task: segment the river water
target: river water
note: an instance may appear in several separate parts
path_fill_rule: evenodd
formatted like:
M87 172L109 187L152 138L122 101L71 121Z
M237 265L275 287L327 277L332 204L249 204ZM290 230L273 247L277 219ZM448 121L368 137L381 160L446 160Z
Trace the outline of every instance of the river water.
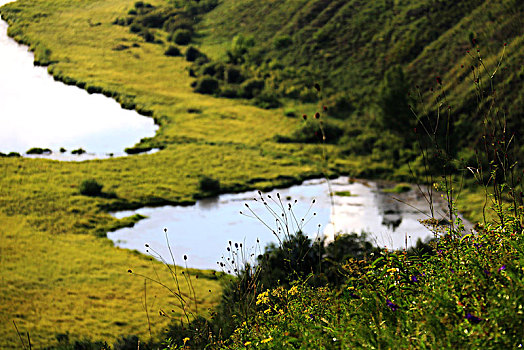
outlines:
M92 158L105 158L112 154L116 156L125 155L123 150L139 142L141 138L154 136L158 127L154 124L153 119L139 115L136 111L125 110L114 100L101 94L88 94L85 90L55 81L47 72L47 68L33 66L34 57L27 46L20 45L7 36L7 23L0 19L0 153L17 152L22 154L32 147L49 148L54 152L44 157L63 160L80 160ZM81 156L72 155L70 151L81 148L89 152ZM0 6L11 1L0 0ZM63 147L67 152L58 152Z
M270 229L277 231L276 219L261 202L259 194L255 191L236 194L227 194L211 199L200 200L194 206L168 206L157 208L143 208L138 210L112 213L118 218L139 214L149 217L140 221L132 228L125 228L107 234L119 247L138 250L145 253L154 251L170 261L170 254L167 246L165 230L176 260L181 263L183 255L188 255L188 266L199 268L217 268L217 264L227 252L228 241L242 243L245 249L257 255L269 242L279 242ZM292 217L287 209L291 203L295 219L289 219L290 230L294 231L304 218L303 232L313 239L324 235L328 241L333 239L334 233L368 233L368 240L377 246L399 249L415 245L417 239L426 240L435 236L418 221L430 217L429 206L415 186L411 191L401 194L391 194L383 191L384 184L368 181L352 181L347 177L341 177L331 182L332 192L345 195L333 195L333 207L326 180L309 180L300 185L272 191L263 195L278 217L283 212L279 204L272 201L268 195L276 200L279 192L287 216ZM446 218L446 205L442 200L435 203L435 217L439 219ZM254 217L250 207L261 220Z

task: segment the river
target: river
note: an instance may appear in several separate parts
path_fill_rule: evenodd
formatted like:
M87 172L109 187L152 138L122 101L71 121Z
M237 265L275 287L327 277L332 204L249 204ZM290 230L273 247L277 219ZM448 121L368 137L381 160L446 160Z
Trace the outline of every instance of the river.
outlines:
M20 45L7 36L7 23L0 19L0 153L18 152L23 155L29 149L35 147L51 149L53 153L42 157L63 160L81 160L125 155L124 149L135 145L141 138L154 136L158 128L152 118L139 115L136 111L122 109L116 101L101 94L88 94L85 90L55 81L48 73L46 67L37 67L33 66L34 56L25 45ZM87 151L83 156L72 155L71 151L81 148ZM0 0L0 6L11 1ZM64 148L67 152L59 152L60 148Z
M143 208L138 210L113 213L114 217L121 218L136 214L148 216L131 228L124 228L107 234L117 246L155 255L153 251L170 261L170 254L167 246L165 228L175 257L180 263L184 254L188 256L188 266L199 268L217 268L217 264L227 252L228 241L242 243L246 250L258 254L270 242L277 243L278 239L267 226L276 231L276 220L263 204L257 191L235 194L225 194L211 199L199 200L194 206L168 206L157 208ZM344 176L331 182L334 205L332 205L326 180L309 180L299 185L262 194L278 216L283 212L280 206L269 198L277 199L278 192L286 209L290 203L296 220L291 218L289 226L292 232L304 218L303 230L311 239L325 235L327 241L332 240L335 233L368 233L368 240L376 246L401 249L415 245L418 239L427 240L435 235L418 221L430 217L429 205L415 185L407 193L397 194L388 193L383 190L394 185L370 181L354 181ZM435 200L435 217L439 219L446 218L446 204L441 200ZM253 216L246 204L252 209L262 221ZM289 212L284 210L290 218Z

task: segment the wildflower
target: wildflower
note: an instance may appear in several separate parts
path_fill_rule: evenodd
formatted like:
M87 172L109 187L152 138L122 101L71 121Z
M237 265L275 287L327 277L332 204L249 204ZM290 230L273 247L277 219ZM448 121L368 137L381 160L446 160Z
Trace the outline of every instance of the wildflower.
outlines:
M498 270L498 272L500 272L506 269L506 265L502 265Z
M442 85L442 81L440 76L438 76L437 75L436 80L439 85Z
M191 340L189 339L191 338L187 337L183 339L184 347L186 345L187 341Z
M475 316L468 312L465 317L467 320L474 324L477 324L481 322L483 320L480 318Z
M295 295L298 293L298 289L297 286L293 286L288 292L288 294Z
M128 269L128 273L132 273L132 270L130 269Z
M267 343L273 340L273 338L271 337L268 338L263 340L262 339L261 343Z
M326 111L328 110L328 107L327 106L323 106L323 110Z
M247 346L253 343L250 341L248 341L244 343L244 346Z
M318 119L320 118L320 113L318 112L316 112L314 116L317 120Z
M305 121L307 119L307 115L305 114L302 115L302 116Z
M393 311L395 311L399 308L398 305L394 304L393 302L388 299L387 299L386 303L389 308Z
M416 277L414 274L411 278L411 281L415 283L419 282L418 281L417 275Z

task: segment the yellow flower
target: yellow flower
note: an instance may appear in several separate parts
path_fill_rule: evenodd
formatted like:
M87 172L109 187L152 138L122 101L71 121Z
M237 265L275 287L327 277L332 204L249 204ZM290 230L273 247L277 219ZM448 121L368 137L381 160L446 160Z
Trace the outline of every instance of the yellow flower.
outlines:
M183 339L184 347L186 345L187 341L191 340L189 339L191 338L187 337Z
M298 288L297 286L293 286L288 292L288 294L290 294L294 296L295 295L298 293Z
M247 346L251 344L253 342L250 341L248 341L244 343L244 346Z
M271 308L269 308L263 311L265 312L263 313L267 314L271 312Z
M256 305L263 304L265 304L269 302L268 291L265 291L257 296L257 298Z
M273 340L273 338L271 337L268 338L263 340L262 339L261 343L267 343Z

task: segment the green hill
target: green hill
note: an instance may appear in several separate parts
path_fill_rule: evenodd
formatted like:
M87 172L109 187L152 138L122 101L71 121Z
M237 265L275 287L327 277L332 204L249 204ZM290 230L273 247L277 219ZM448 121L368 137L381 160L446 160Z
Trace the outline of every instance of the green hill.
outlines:
M397 64L403 69L411 91L419 86L426 104L433 101L429 88L438 88L437 75L441 78L443 91L447 94L455 114L477 134L479 125L466 121L478 106L471 66L483 71L479 57L490 75L494 72L503 54L502 64L493 79L494 87L502 97L497 103L506 109L514 130L524 131L522 123L524 104L522 94L524 69L522 65L524 25L523 18L524 4L520 1L389 1L297 0L289 1L223 0L218 7L206 15L200 26L203 50L215 58L226 57L226 51L231 49L231 41L237 36L252 37L255 43L248 64L251 71L273 83L273 88L283 96L304 97L303 88L318 83L322 86L324 96L337 95L345 97L353 107L346 110L367 111L377 100L377 92L387 70ZM487 92L489 85L484 73L484 85L478 88ZM372 117L369 112L365 116Z

